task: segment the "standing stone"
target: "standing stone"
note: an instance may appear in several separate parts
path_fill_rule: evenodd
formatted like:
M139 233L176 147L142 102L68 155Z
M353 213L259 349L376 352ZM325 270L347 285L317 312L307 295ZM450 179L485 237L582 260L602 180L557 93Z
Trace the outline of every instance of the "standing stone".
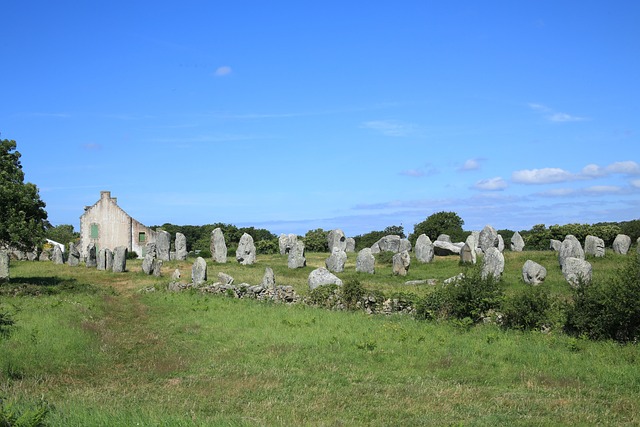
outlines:
M325 263L326 267L329 271L336 272L344 272L344 266L346 262L347 258L346 252L338 247L334 247L334 248L329 258L326 259Z
M264 287L264 288L271 289L275 288L276 284L275 275L271 267L265 267L265 272L261 281L260 285Z
M288 268L293 269L306 267L305 248L304 242L296 239L288 251Z
M156 258L163 261L170 261L170 243L171 242L170 233L164 230L157 230L156 239Z
M69 254L67 262L69 266L78 266L80 262L80 253L75 244L76 243L70 242L69 245Z
M536 286L542 283L545 279L547 274L547 270L541 265L531 260L527 260L523 266L522 271L522 276L525 283L531 285Z
M97 265L97 260L96 247L94 243L90 243L87 248L87 250L86 267L91 268L95 268Z
M191 276L192 278L192 282L194 286L199 286L207 280L207 266L206 262L202 257L198 257L192 266Z
M0 252L0 283L4 283L9 281L10 277L9 266L10 263L9 252L3 249Z
M281 234L279 237L279 249L280 255L284 255L288 254L291 249L297 240L298 240L296 234Z
M517 230L512 236L511 239L510 249L514 252L520 252L524 249L525 243L522 237Z
M482 268L481 275L483 279L488 277L489 275L493 276L497 280L499 280L504 270L504 258L503 254L499 251L497 247L490 247L485 251Z
M405 251L409 252L413 249L409 240L405 238L404 238L400 240L399 245L399 252L401 252Z
M562 272L569 285L575 288L580 287L580 282L587 284L591 282L592 272L592 266L589 262L579 258L569 257L564 260L562 268Z
M334 248L338 248L343 251L347 250L346 249L346 238L344 232L340 229L336 229L329 232L327 236L328 248L329 252L332 253Z
M460 251L460 263L465 264L476 264L477 260L477 254L475 248L471 247L466 241Z
M346 245L345 252L349 253L350 252L355 252L355 248L356 244L355 239L351 237L347 237L349 238L346 238Z
M126 271L126 262L127 258L128 250L125 246L118 246L114 249L113 258L113 262L112 271L116 273L122 273Z
M434 248L432 242L426 234L421 234L416 241L415 248L415 255L417 260L422 263L429 263L433 260L434 256Z
M590 235L587 235L585 239L584 251L585 255L588 255L598 257L605 257L605 245L604 240L598 237Z
M58 245L55 245L53 249L52 256L52 262L57 265L64 264L64 257L63 253L61 249Z
M175 259L182 261L186 260L188 255L187 246L186 236L178 231L175 238Z
M218 263L227 263L227 247L225 241L224 234L220 228L215 228L211 233L211 238L210 249L213 260Z
M389 252L398 253L400 250L400 241L401 239L399 235L388 235L381 238L377 243L378 246L381 252Z
M153 264L152 274L157 277L160 277L161 275L161 271L163 264L163 260L157 258Z
M104 250L105 252L104 256L105 258L105 268L108 272L113 270L114 256L113 252L109 249L108 248Z
M38 261L50 261L51 257L51 250L53 249L43 249L38 258Z
M175 269L171 276L171 279L174 281L178 281L181 277L181 273L179 269Z
M149 243L146 245L147 251L142 263L142 270L145 274L150 275L153 273L155 266L155 262L157 258L156 247L155 243Z
M437 240L433 242L433 246L435 255L442 256L457 255L461 252L461 247L449 242Z
M365 248L358 252L356 263L356 272L360 272L372 274L375 274L375 258L372 252L371 248Z
M561 245L558 253L558 257L559 263L562 268L566 259L570 257L576 258L584 260L584 252L580 243L575 236L571 235L567 235Z
M393 261L393 271L392 269L394 275L406 276L408 272L410 265L410 256L408 251L403 251L395 254L392 259Z
M105 249L102 249L97 252L96 259L96 269L99 270L104 271L106 268Z
M554 239L550 239L550 249L554 251L559 252L562 245L562 242L558 240Z
M34 260L38 259L38 252L37 248L35 248L31 251L29 251L26 253L26 257L28 261L36 261Z
M450 235L442 233L442 234L439 235L436 240L451 243L453 243L450 237Z
M497 247L500 252L503 252L505 247L504 241L502 236L499 233L498 236L498 245Z
M336 276L325 268L321 267L314 270L309 274L308 281L309 290L313 290L320 286L334 284L338 286L342 286L343 282Z
M623 254L623 255L627 254L629 249L631 245L631 238L627 235L622 234L618 234L614 240L612 246L614 253Z
M252 236L246 233L244 233L240 239L236 253L236 259L240 264L245 265L251 265L255 263L256 259L256 250Z
M499 243L497 231L490 225L486 225L479 234L478 240L479 246L482 250L482 251L486 253L488 248L493 247L497 248Z

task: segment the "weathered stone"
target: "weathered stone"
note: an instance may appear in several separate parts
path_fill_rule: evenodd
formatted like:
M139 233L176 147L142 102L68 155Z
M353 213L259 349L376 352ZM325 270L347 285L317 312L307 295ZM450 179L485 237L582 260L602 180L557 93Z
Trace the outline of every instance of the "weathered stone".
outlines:
M59 265L64 263L64 255L60 247L61 246L55 245L53 249L52 256L52 262Z
M149 275L153 274L153 272L155 268L156 258L157 260L155 251L151 252L148 252L145 256L142 263L142 270L145 274Z
M266 267L265 269L265 273L264 274L260 285L266 289L273 289L277 286L276 285L275 275L273 271L270 267Z
M389 252L398 253L400 250L400 245L401 237L398 235L387 235L378 240L377 244L381 252Z
M500 252L503 252L505 247L504 241L502 236L499 233L498 236L498 245L497 247Z
M476 252L477 254L478 244L478 239L479 233L477 232L473 232L466 238L465 242L469 247L477 251Z
M10 263L9 252L3 249L0 249L0 283L4 283L10 281Z
M572 257L567 257L564 261L562 268L562 271L565 278L570 285L575 288L579 287L581 283L587 284L591 282L592 274L592 265L583 259Z
M338 286L342 286L343 282L339 278L333 274L325 268L321 267L320 268L313 270L310 274L308 278L308 285L310 290L313 290L320 286L334 284Z
M107 248L104 255L105 257L105 270L110 271L112 271L113 267L114 260L114 256L113 252L109 249Z
M409 252L412 250L412 246L409 240L405 238L404 238L400 240L399 247L399 252L401 252L405 251Z
M336 229L329 232L327 236L328 248L329 252L332 253L334 248L338 248L343 251L347 250L346 249L346 237L344 233L341 229Z
M80 262L80 253L75 243L70 241L69 246L69 255L67 261L68 265L71 266L78 266Z
M484 254L484 256L481 274L482 278L486 278L491 275L496 279L499 280L504 270L504 258L503 254L499 251L497 247L488 247Z
M294 234L281 234L279 237L279 251L281 255L288 254L291 249L297 240L297 236Z
M416 258L419 262L424 263L428 263L432 261L434 257L434 248L432 242L426 234L422 234L417 238L414 250Z
M127 258L128 250L125 246L118 246L114 249L113 256L113 262L112 271L117 273L121 273L126 271L126 262Z
M344 266L346 262L347 258L346 252L338 247L334 247L332 252L330 256L326 259L325 263L326 267L329 271L336 272L344 272Z
M98 251L97 250L96 259L96 269L102 271L106 270L106 255L105 253L106 249L102 249Z
M152 274L157 277L160 277L161 275L161 271L163 264L163 260L159 259L155 259L155 263L154 261L153 266Z
M181 277L181 273L179 269L175 269L171 276L172 281L178 281Z
M210 251L213 260L218 263L227 263L227 248L224 235L220 228L215 228L211 233Z
M552 239L550 239L550 245L549 249L553 250L554 251L559 252L562 245L562 242L558 240Z
M236 259L240 264L245 265L251 265L255 263L256 259L256 250L252 236L245 232L241 237L236 252Z
M234 278L226 273L220 272L218 274L218 280L221 284L228 285L232 285L234 281Z
M171 238L170 233L164 230L156 230L156 258L163 261L170 261L170 248Z
M361 272L371 274L375 274L375 258L372 252L371 248L364 248L358 252L356 263L356 272Z
M478 245L482 250L482 251L486 253L487 249L491 247L496 247L497 249L499 243L497 231L490 225L486 225L479 233L478 241Z
M604 240L598 237L590 235L587 235L585 239L584 251L585 255L588 255L598 257L605 257L605 245Z
M28 261L34 261L38 259L38 252L37 248L35 248L31 251L26 252L26 257Z
M516 252L520 252L524 249L525 243L522 237L518 231L517 231L512 235L511 240L510 247L511 251Z
M192 282L194 286L199 286L207 280L207 266L206 262L202 257L198 257L195 261L192 266L191 276L192 278Z
M456 285L462 280L465 278L465 274L463 273L459 273L458 275L445 279L443 282L444 285Z
M175 259L182 261L186 260L188 255L187 246L187 242L186 237L183 233L177 232L175 239Z
M350 252L355 252L355 248L356 244L355 239L351 237L347 237L345 243L346 241L346 245L345 252L349 253Z
M572 257L584 260L584 252L580 243L575 236L571 235L567 235L561 245L558 254L558 258L561 268L564 264L564 262L567 258Z
M622 234L618 234L614 240L612 247L614 253L623 254L623 255L627 254L629 249L631 245L631 238L627 235Z
M453 243L449 235L443 233L438 236L436 240L446 242Z
M539 264L531 260L527 260L524 264L522 270L522 276L525 283L531 285L535 286L541 284L545 280L547 273L546 268Z
M43 249L43 251L39 254L38 259L38 261L50 261L51 259L51 253L52 249L50 248L48 249Z
M442 256L457 255L461 252L461 247L449 242L437 240L433 242L433 246L435 255Z
M469 243L465 243L460 251L460 262L464 264L476 264L477 260L477 255L476 250L469 245ZM475 242L470 242L473 243Z
M377 243L376 241L370 248L372 252L372 254L377 254L381 252L378 241Z
M86 264L86 267L91 268L95 268L97 265L97 261L96 248L95 244L91 243L90 243L87 248L87 256L85 264Z
M408 251L405 251L397 253L393 256L393 267L392 271L394 275L406 276L408 272L410 265L410 256Z
M287 264L290 269L302 268L306 266L305 250L305 246L303 241L296 238L292 244L288 252L288 260Z

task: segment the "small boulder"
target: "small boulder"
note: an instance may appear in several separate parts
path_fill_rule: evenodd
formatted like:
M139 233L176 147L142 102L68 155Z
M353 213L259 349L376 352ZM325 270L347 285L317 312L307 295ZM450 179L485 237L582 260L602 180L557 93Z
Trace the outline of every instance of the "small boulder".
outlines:
M490 247L485 251L481 273L481 278L486 278L491 274L495 279L499 280L504 270L504 255L499 251L497 247Z
M546 268L539 264L531 260L527 260L523 266L522 271L522 276L525 283L531 285L536 286L544 282L547 274Z
M627 254L629 249L631 245L631 238L627 235L622 234L618 234L614 240L612 247L614 253L623 254L623 255Z
M194 286L199 286L204 283L207 279L207 266L206 262L202 257L198 257L192 266L191 276L192 278L192 282Z
M356 263L356 271L371 274L375 274L375 258L372 252L371 248L365 248L358 252Z
M342 287L343 283L337 276L333 275L328 269L321 267L320 268L313 270L310 274L308 278L308 285L310 290L313 290L320 286L334 284Z
M585 255L597 257L605 257L605 245L604 240L598 237L590 235L587 235L585 239L584 251Z
M421 234L416 241L415 248L415 255L417 260L422 263L428 263L432 261L434 257L434 247L429 237L425 234Z
M410 265L410 256L408 251L405 251L394 254L393 259L393 268L392 270L394 275L406 276L408 272Z
M347 258L346 252L338 247L334 247L330 257L326 259L325 263L326 267L329 271L336 272L344 272L344 266L346 262Z
M579 287L581 282L587 284L591 282L592 272L592 266L589 262L579 258L569 257L564 260L562 271L565 278L570 285L575 288Z
M512 236L511 239L510 247L511 251L516 252L520 252L524 249L525 243L522 237L517 230Z

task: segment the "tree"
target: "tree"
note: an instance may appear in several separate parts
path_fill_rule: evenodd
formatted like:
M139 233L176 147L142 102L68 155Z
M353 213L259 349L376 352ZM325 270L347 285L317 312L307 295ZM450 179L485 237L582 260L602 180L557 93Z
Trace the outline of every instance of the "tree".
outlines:
M328 244L327 239L328 231L323 230L321 227L317 229L313 230L308 230L303 239L305 245L305 249L310 252L328 252Z
M45 236L46 238L65 245L71 242L76 240L80 237L80 233L74 231L74 225L64 224L56 226L47 227L45 231Z
M16 149L16 142L12 140L0 140L0 246L17 248L23 250L31 250L43 241L45 233L45 227L49 225L45 208L45 204L40 198L37 187L31 183L24 183L24 175L20 161L21 154Z
M446 234L450 236L452 241L463 241L465 236L462 228L464 221L454 212L448 212L443 211L432 214L423 221L414 225L414 231L411 237L413 243L422 234L426 234L433 242L441 234Z

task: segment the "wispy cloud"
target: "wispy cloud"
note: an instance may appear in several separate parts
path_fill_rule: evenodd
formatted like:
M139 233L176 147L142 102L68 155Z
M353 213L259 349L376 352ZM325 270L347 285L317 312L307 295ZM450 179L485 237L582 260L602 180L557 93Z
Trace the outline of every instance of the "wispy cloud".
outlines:
M232 73L232 68L229 66L219 66L214 72L214 76L219 77L221 77L229 75Z
M465 161L458 169L460 171L466 171L479 170L481 166L481 162L485 160L481 158L473 158Z
M563 112L558 112L553 109L542 104L534 103L529 103L528 106L533 110L542 113L547 120L553 122L557 123L570 122L575 122L588 120L587 118L570 114Z
M640 188L640 179L635 179L630 182L632 186L636 188Z
M591 194L617 194L622 192L623 190L620 186L605 185L594 186L588 187L584 189L585 192Z
M368 121L363 123L361 127L379 132L386 136L403 137L412 135L416 130L414 125L393 120L378 120L376 121Z
M624 161L620 162L616 162L606 167L606 171L611 173L615 173L627 175L640 175L640 165L633 161Z
M534 194L534 196L547 197L565 197L570 196L576 194L576 190L575 189L567 188L560 188L556 189L552 189L547 191Z
M500 191L505 189L508 185L506 181L501 177L496 177L492 178L486 179L476 182L473 188L477 190L488 191Z
M421 177L425 175L424 171L420 169L409 169L407 170L402 171L398 174L405 176L414 177Z
M575 179L574 175L567 171L559 168L544 168L540 169L519 170L512 173L512 181L517 183L526 184L544 184L564 182Z

